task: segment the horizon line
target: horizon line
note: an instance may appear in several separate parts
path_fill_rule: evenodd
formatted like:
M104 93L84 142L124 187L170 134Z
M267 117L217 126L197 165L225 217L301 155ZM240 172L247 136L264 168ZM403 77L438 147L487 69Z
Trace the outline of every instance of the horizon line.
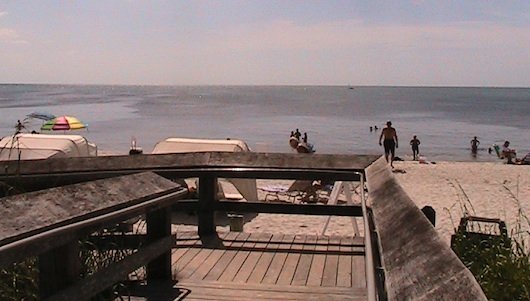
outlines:
M456 85L411 85L407 84L401 85L383 84L379 85L375 84L374 85L366 84L359 85L345 84L151 84L114 84L92 83L33 83L11 82L1 82L0 85L31 85L54 86L124 86L147 87L337 87L360 88L371 88L378 87L385 88L383 87L392 88L481 88L514 89L530 89L530 86L507 86L493 85L489 86L473 85L464 85L460 86Z

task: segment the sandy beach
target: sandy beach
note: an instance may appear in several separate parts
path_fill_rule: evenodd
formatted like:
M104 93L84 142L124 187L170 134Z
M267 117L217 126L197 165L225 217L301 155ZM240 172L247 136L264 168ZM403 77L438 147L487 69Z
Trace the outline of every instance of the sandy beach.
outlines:
M477 216L500 219L506 222L509 232L517 231L517 225L521 225L523 231L528 231L530 222L523 215L530 215L530 165L510 165L498 163L450 162L437 162L437 164L420 164L416 162L406 161L408 162L396 162L395 166L398 172L394 173L399 182L414 202L421 208L428 205L433 207L436 212L436 230L449 244L450 238L464 213Z
M436 228L438 232L448 244L455 228L464 214L492 218L498 218L506 222L509 232L516 231L517 225L522 225L524 231L529 231L529 221L520 214L530 214L530 166L520 166L497 163L451 162L438 162L434 164L423 164L413 161L395 162L395 176L406 192L419 207L432 206L436 212ZM245 215L244 232L253 232L300 234L353 235L353 229L352 218L343 217L310 216L279 214ZM258 180L258 187L263 188L272 185L288 185L293 181L286 181ZM218 231L229 231L229 220L220 216ZM188 223L173 226L175 231L183 231L195 228ZM233 187L223 181L223 189L228 193L234 193ZM258 196L260 200L264 200L267 193L259 189ZM354 194L354 202L360 202L359 194ZM362 221L358 219L358 224L362 236ZM340 195L339 200L345 201L344 195Z

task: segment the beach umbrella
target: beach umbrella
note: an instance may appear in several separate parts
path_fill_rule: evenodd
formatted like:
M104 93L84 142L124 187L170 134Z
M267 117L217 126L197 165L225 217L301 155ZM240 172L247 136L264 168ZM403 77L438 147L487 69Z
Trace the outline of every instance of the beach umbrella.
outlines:
M25 116L31 118L40 119L46 121L53 119L57 116L54 115L46 112L34 112Z
M58 117L57 117L47 121L41 128L41 130L54 130L52 131L60 130L64 131L69 130L74 130L86 128L86 124L84 124L78 119L74 117L70 116L60 116Z

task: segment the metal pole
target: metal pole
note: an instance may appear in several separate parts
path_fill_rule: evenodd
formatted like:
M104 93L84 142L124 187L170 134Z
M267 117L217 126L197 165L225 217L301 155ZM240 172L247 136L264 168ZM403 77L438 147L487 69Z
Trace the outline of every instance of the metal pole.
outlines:
M367 209L365 196L364 189L364 177L363 173L355 172L360 175L361 187L361 205L363 214L364 230L365 254L365 267L367 290L367 301L377 301L377 294L375 284L375 273L371 241L371 233L368 218L369 218Z

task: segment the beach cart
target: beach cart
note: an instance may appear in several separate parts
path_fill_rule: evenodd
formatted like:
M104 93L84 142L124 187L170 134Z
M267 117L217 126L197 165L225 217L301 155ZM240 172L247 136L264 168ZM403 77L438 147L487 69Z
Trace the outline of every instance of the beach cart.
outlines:
M472 270L475 267L481 267L488 263L485 261L489 254L500 255L508 255L511 251L511 240L508 234L505 222L499 219L472 216L468 216L461 219L460 223L454 234L451 238L451 247L461 260L465 261L472 259L473 265Z

